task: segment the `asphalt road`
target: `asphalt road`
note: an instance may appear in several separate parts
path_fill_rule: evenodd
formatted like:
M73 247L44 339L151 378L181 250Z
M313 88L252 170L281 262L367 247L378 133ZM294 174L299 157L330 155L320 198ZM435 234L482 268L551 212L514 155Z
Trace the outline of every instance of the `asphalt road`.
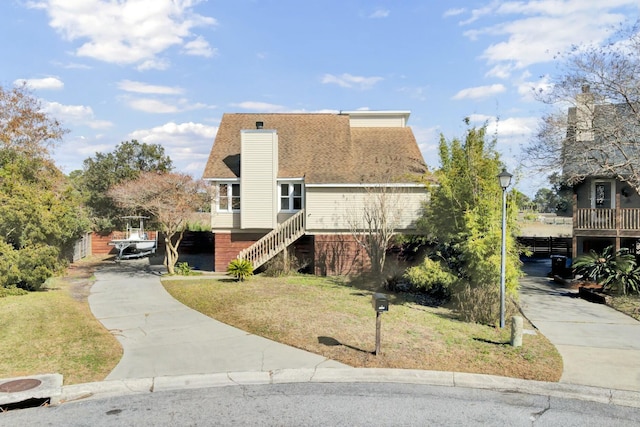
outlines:
M455 426L637 426L640 419L640 409L571 399L487 390L409 384L351 383L297 383L283 384L223 387L150 393L76 402L57 406L17 410L0 414L0 426L238 426L419 426L428 425Z

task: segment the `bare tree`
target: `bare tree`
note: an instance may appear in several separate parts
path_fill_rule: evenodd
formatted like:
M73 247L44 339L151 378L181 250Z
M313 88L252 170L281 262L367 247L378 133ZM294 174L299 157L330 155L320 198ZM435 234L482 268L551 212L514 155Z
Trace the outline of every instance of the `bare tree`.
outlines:
M201 181L197 181L187 174L171 173L143 172L137 179L125 182L116 186L109 190L109 195L121 206L136 212L142 212L151 215L161 228L164 235L166 249L164 263L169 274L175 274L174 268L178 258L178 249L189 219L195 212L206 204L207 194Z
M566 181L570 184L578 182L588 175L609 176L626 182L640 192L640 101L640 34L638 26L617 33L604 47L576 47L561 58L564 62L564 69L552 82L551 88L538 94L539 99L548 104L556 106L556 110L543 117L537 136L524 150L530 165L542 170L553 171L563 170Z
M376 277L382 278L382 274L386 260L386 253L392 239L396 234L401 222L403 210L401 199L402 189L396 186L388 185L366 187L364 194L354 193L354 197L347 202L351 205L346 212L346 221L351 233L358 245L364 249L371 262L371 273Z

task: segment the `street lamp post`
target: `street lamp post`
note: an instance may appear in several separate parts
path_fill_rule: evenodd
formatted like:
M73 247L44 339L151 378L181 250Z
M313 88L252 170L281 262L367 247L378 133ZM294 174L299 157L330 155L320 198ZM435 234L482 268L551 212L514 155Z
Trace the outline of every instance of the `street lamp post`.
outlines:
M498 176L499 181L502 188L502 225L501 248L501 260L500 283L500 328L504 328L505 324L505 292L506 248L506 191L511 182L512 174L508 173L505 168Z

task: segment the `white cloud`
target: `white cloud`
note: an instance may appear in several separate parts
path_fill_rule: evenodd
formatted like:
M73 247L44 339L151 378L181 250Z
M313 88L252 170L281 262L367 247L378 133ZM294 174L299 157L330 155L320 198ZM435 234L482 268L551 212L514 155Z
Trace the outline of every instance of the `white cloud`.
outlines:
M606 2L599 0L578 0L506 1L494 1L470 12L469 18L459 24L466 25L475 22L486 16L490 16L497 24L469 29L464 33L470 40L477 40L484 36L501 38L504 40L489 45L480 57L493 67L487 74L492 77L507 78L513 71L525 68L533 64L552 61L556 53L565 51L573 45L588 43L600 43L610 35L615 25L625 20L626 16L619 8L630 7L637 7L637 0L613 0Z
M379 82L384 79L381 77L372 77L354 76L345 72L343 75L337 76L330 74L325 74L321 81L324 84L336 84L342 87L349 88L357 87L364 90L369 89Z
M462 14L466 12L466 9L462 8L456 8L454 9L449 9L444 12L443 17L457 16Z
M130 92L149 94L170 95L180 94L183 93L183 89L179 87L153 85L141 82L134 81L128 80L123 80L118 83L118 88L125 91Z
M469 116L470 123L475 126L487 125L488 133L496 134L499 143L508 144L520 144L530 138L536 130L539 123L539 117L511 117L503 119L492 116L480 114L474 114Z
M208 108L215 108L215 106L209 105L202 103L190 103L188 99L184 98L167 100L163 101L155 98L132 98L124 95L121 99L131 108L148 113L152 113L161 114L182 112ZM145 90L150 88L141 88Z
M43 110L47 113L64 123L68 122L77 125L86 126L95 129L103 129L111 127L113 125L111 122L103 120L97 120L91 107L80 105L64 105L57 102L53 102L43 101Z
M455 100L466 99L477 99L489 97L503 92L506 90L505 86L501 84L493 84L493 85L468 88L461 90L451 98Z
M267 103L263 102L253 101L245 101L243 102L231 104L233 107L237 107L246 110L269 113L281 112L285 112L286 108L280 105Z
M50 90L61 89L64 87L64 83L60 79L56 77L47 77L45 78L23 79L19 79L14 81L14 85L18 86L25 85L32 89L37 90Z
M183 171L191 172L198 176L202 174L218 128L217 127L191 122L181 123L167 122L169 123L149 129L143 129L134 131L129 134L128 138L133 139L150 144L161 144L165 149L166 153L172 160L176 169Z
M165 58L159 58L155 58L149 59L143 61L136 66L136 70L140 71L153 70L167 70L170 66L170 61Z
M133 109L145 112L152 113L158 113L162 114L167 113L174 113L179 111L176 105L169 104L155 99L145 98L139 98L135 99L128 100L128 105Z
M378 8L372 13L368 16L369 18L374 19L385 18L389 16L390 12L389 10Z
M530 76L526 75L522 77L522 79L517 85L517 89L518 93L523 101L528 102L536 101L536 94L545 93L551 89L553 85L550 81L548 76L543 76L540 80L536 81L529 81L525 80Z
M216 19L197 14L192 10L201 0L121 0L117 1L95 0L78 0L74 1L52 0L27 3L30 7L47 10L50 20L49 25L68 40L82 43L75 50L76 55L110 63L129 65L137 65L140 69L161 68L168 66L167 60L157 59L157 55L172 47L184 45L197 41L195 48L204 49L205 41L198 38L188 43L185 39L193 39L194 35L191 31L196 27L216 25ZM185 51L190 54L199 51L192 48ZM200 50L200 54L207 51Z
M206 40L202 36L198 36L197 38L191 41L186 43L183 50L186 54L195 56L212 57L217 54L217 49L212 48Z

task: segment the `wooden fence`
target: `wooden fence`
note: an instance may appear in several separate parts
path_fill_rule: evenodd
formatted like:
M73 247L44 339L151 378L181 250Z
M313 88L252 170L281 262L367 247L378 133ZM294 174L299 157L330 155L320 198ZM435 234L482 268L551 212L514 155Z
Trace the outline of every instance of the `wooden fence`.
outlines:
M572 238L568 237L519 237L518 242L523 250L530 252L530 256L538 258L547 257L554 255L563 255L568 257L572 257Z

